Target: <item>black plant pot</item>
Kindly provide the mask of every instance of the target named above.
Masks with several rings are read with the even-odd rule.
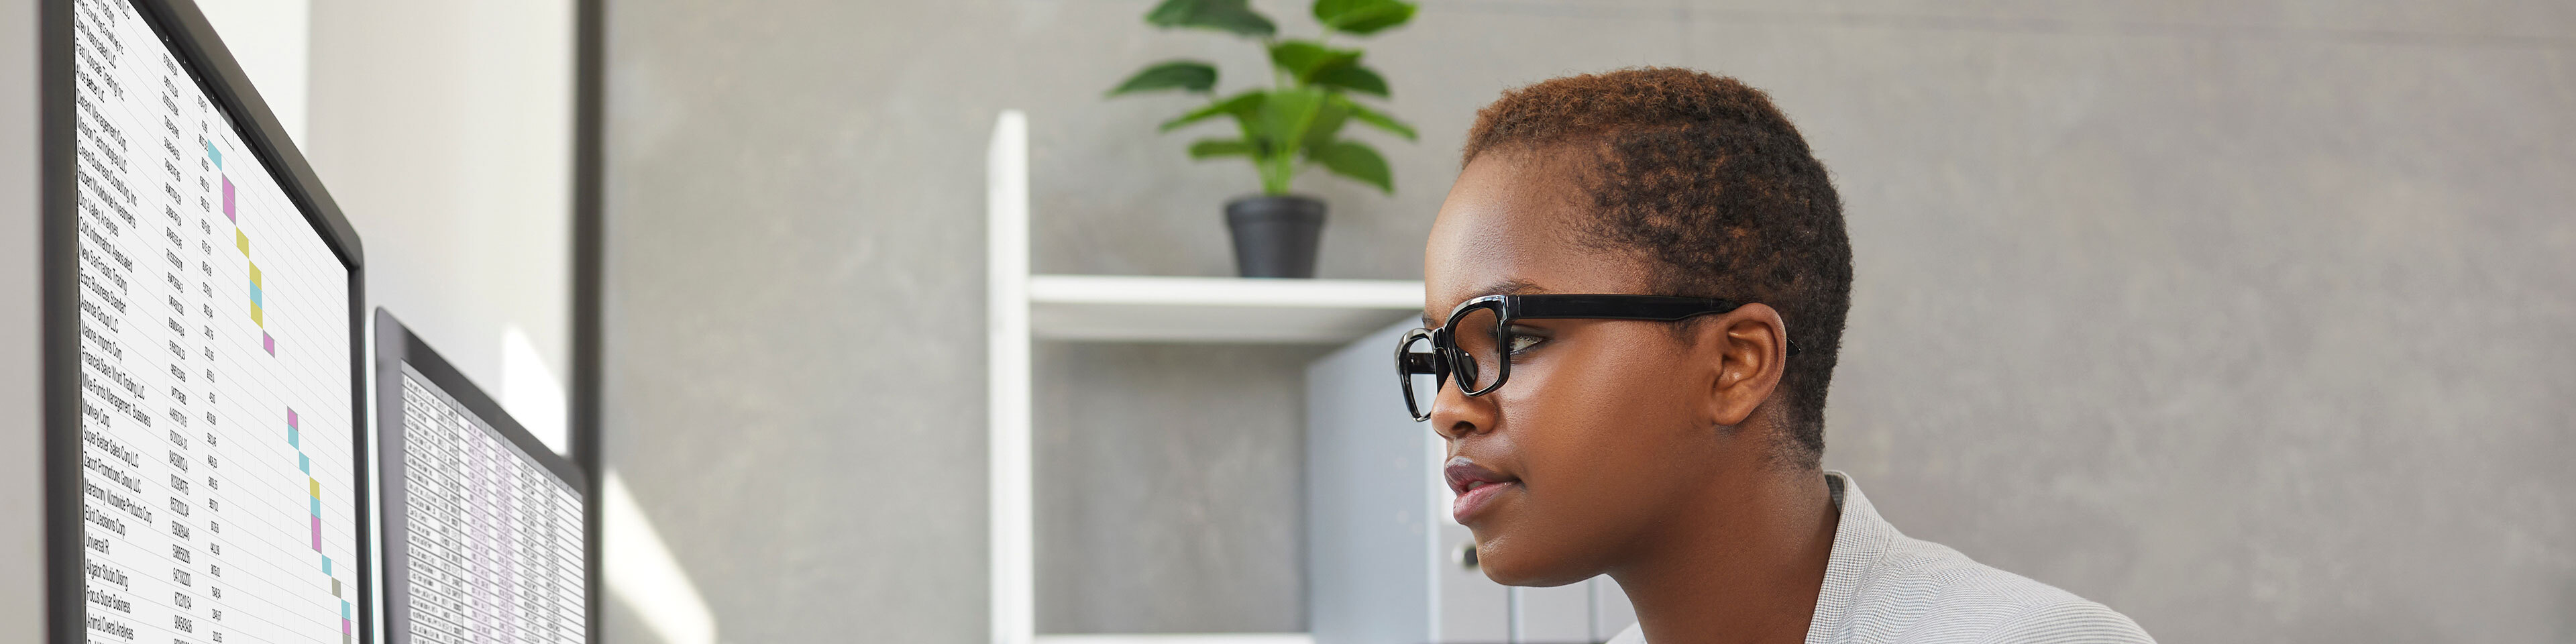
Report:
[[[1226,205],[1226,218],[1232,236],[1239,273],[1243,277],[1288,278],[1313,278],[1320,232],[1325,220],[1326,204],[1308,197],[1289,196],[1254,196],[1235,199]]]

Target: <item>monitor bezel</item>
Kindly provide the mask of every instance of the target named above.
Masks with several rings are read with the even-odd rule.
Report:
[[[48,643],[82,644],[87,636],[82,515],[79,427],[80,387],[69,385],[80,379],[77,244],[75,2],[42,1],[39,16],[39,78],[41,141],[42,294],[45,468]],[[358,527],[351,534],[357,558],[355,642],[373,644],[374,585],[370,536],[365,351],[365,306],[363,249],[353,228],[203,14],[190,0],[123,0],[135,8],[203,91],[231,120],[236,133],[348,271],[351,463],[354,482],[350,505]]]
[[[385,642],[404,644],[412,641],[407,632],[409,553],[405,545],[410,525],[401,510],[407,498],[401,466],[407,450],[403,439],[404,369],[406,365],[528,456],[574,494],[586,518],[593,503],[582,468],[535,437],[484,392],[384,308],[375,309],[375,357],[376,421],[380,506],[385,510],[379,518],[385,611]],[[591,599],[596,589],[592,587],[589,554],[594,540],[586,519],[583,526],[584,641],[596,641]]]

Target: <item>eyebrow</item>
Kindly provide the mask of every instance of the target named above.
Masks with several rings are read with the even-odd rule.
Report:
[[[1472,292],[1460,302],[1493,295],[1514,295],[1547,292],[1547,290],[1527,281],[1516,279],[1507,279],[1490,284]],[[1442,320],[1436,320],[1428,311],[1422,316],[1423,328],[1437,328]]]

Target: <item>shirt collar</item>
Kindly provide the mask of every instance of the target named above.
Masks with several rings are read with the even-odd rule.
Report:
[[[1811,644],[1843,640],[1851,624],[1851,605],[1859,589],[1863,571],[1874,565],[1888,550],[1890,543],[1900,534],[1880,516],[1848,474],[1830,470],[1825,472],[1826,481],[1838,510],[1838,522],[1828,564],[1806,639]]]

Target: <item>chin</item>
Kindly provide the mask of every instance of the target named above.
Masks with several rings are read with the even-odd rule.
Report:
[[[1530,539],[1513,539],[1497,535],[1490,537],[1480,530],[1477,535],[1477,556],[1479,567],[1490,580],[1508,586],[1539,587],[1556,587],[1584,581],[1601,573],[1585,564],[1593,557],[1571,556],[1579,553],[1563,549],[1540,547]]]

